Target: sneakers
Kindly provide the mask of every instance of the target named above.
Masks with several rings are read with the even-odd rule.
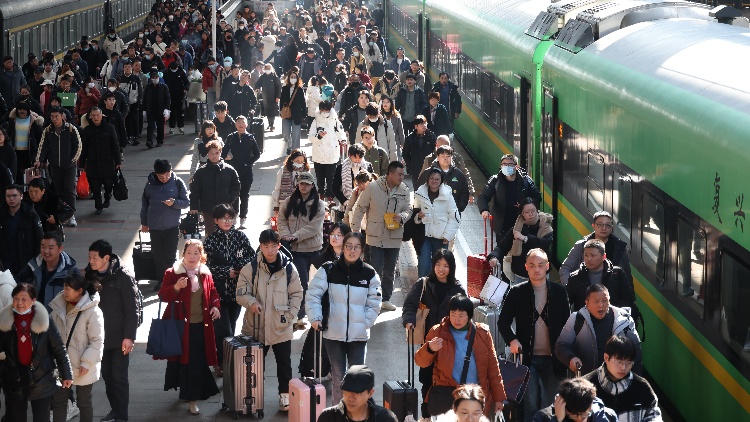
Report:
[[[80,414],[80,411],[75,402],[68,400],[67,408],[66,421],[69,421],[74,417]]]
[[[146,147],[149,149],[153,148],[154,146],[152,141],[147,141],[146,143]]]
[[[174,129],[172,128],[170,128],[168,132],[171,136],[174,132]]]
[[[109,208],[111,204],[110,201],[110,199],[107,199],[103,202],[102,207],[105,208]]]
[[[395,305],[388,301],[382,301],[381,306],[381,310],[391,311],[395,311],[397,309]]]
[[[77,222],[75,216],[73,216],[68,220],[67,225],[69,227],[75,227],[77,226]]]
[[[247,219],[248,218],[241,218],[239,228],[242,229],[246,228],[245,224]]]
[[[179,127],[178,129],[180,134],[184,135],[185,131],[184,133],[184,129],[183,127]]]
[[[281,411],[288,412],[289,410],[289,394],[287,393],[281,393],[279,396],[279,407]]]
[[[96,209],[95,211],[95,215],[101,215],[103,212],[103,210],[101,209]]]
[[[116,418],[112,415],[112,411],[110,411],[107,415],[100,419],[100,422],[112,422],[116,421]]]

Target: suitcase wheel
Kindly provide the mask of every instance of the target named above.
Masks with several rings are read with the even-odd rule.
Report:
[[[262,410],[258,410],[256,413],[258,418],[264,418],[264,411]]]

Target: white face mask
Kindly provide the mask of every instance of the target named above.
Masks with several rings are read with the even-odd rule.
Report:
[[[371,122],[373,122],[373,123],[378,121],[378,118],[376,117],[374,118],[369,118],[367,119]]]
[[[305,166],[304,165],[303,163],[299,163],[293,162],[293,167],[296,169],[301,169]]]
[[[110,92],[114,92],[116,91],[116,87],[108,87],[108,89]]]
[[[339,75],[343,72],[338,71],[335,72],[336,75]]]
[[[359,57],[360,53],[358,52],[354,52],[352,53],[354,57]]]
[[[95,83],[89,83],[88,86],[89,88],[93,88],[95,87]]]
[[[290,78],[289,81],[291,84],[295,84],[297,83],[297,79],[295,78]]]
[[[267,74],[271,74],[273,71],[270,69],[264,69],[264,73]]]
[[[159,83],[159,79],[157,78],[155,79],[151,79],[151,81],[153,84],[157,84]]]
[[[33,307],[29,307],[26,311],[20,312],[13,308],[14,313],[18,314],[19,315],[26,315],[30,313],[33,309]]]
[[[321,117],[326,118],[328,118],[330,115],[330,111],[326,111],[324,112],[320,112]]]

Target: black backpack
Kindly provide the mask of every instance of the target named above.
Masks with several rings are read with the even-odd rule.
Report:
[[[180,232],[185,239],[199,239],[202,237],[200,233],[201,226],[203,226],[203,223],[200,218],[200,214],[196,213],[189,213],[184,217],[180,223],[179,228]]]

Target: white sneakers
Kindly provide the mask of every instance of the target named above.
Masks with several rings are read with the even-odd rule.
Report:
[[[289,411],[289,394],[287,393],[281,393],[279,396],[279,406],[280,410],[285,412]]]
[[[398,308],[390,302],[388,301],[382,301],[381,306],[381,310],[392,311],[394,311]]]
[[[240,220],[240,224],[239,228],[242,229],[246,228],[245,224],[247,219],[248,218],[241,218]]]
[[[68,220],[67,225],[69,227],[75,227],[77,226],[77,222],[75,216],[73,216]]]
[[[69,421],[74,417],[80,414],[80,411],[76,404],[70,400],[68,400],[67,408],[66,421]]]

